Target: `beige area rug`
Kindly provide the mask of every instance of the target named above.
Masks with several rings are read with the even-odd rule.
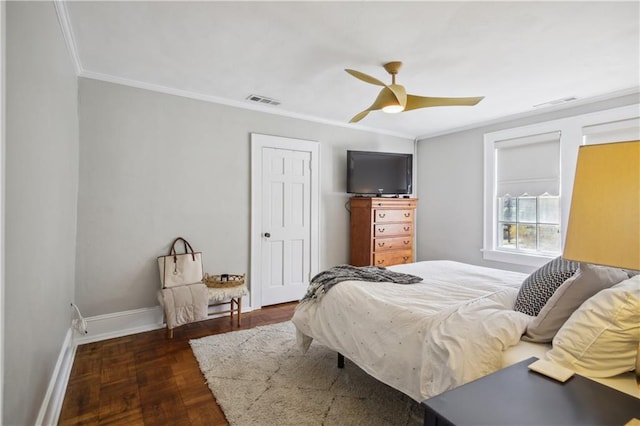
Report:
[[[295,345],[295,327],[290,321],[283,323],[211,336],[189,341],[209,386],[231,425],[241,426],[250,425],[421,425],[423,420],[423,411],[420,405],[407,396],[376,380],[346,359],[344,369],[337,369],[337,354],[314,341],[306,354],[301,354]]]

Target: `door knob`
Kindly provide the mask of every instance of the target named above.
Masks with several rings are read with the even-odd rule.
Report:
[[[270,236],[270,233],[266,232],[265,234],[264,232],[264,237],[269,238],[270,238],[271,234]]]

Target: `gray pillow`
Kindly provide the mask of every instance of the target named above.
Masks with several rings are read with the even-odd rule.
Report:
[[[514,310],[536,317],[542,308],[560,285],[574,274],[577,269],[579,264],[576,262],[565,260],[561,257],[557,257],[534,272],[524,280],[515,301]]]
[[[627,273],[620,269],[594,265],[581,262],[576,273],[562,284],[552,295],[536,317],[528,326],[522,339],[534,342],[550,342],[558,331],[575,310],[579,308],[582,303],[600,291],[627,279]]]

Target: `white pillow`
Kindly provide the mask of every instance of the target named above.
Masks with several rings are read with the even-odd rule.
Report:
[[[584,302],[602,290],[608,288],[629,278],[628,274],[624,270],[585,263],[580,263],[576,273],[559,287],[548,300],[539,313],[528,326],[522,340],[537,342],[551,342],[554,336],[576,309]]]
[[[635,369],[640,337],[640,274],[609,288],[601,291],[584,302],[568,319],[553,339],[553,348],[545,355],[551,361],[585,375],[592,377],[610,377]]]

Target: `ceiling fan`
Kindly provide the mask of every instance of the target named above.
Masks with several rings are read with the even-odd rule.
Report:
[[[428,107],[445,106],[473,106],[480,102],[484,97],[466,97],[456,98],[426,97],[407,94],[404,86],[395,83],[395,77],[402,65],[401,61],[394,61],[383,65],[385,69],[392,77],[392,84],[388,85],[375,78],[361,72],[350,69],[345,69],[346,72],[359,79],[368,83],[383,87],[372,105],[352,118],[349,122],[357,122],[367,116],[369,112],[382,109],[384,112],[395,113]]]

